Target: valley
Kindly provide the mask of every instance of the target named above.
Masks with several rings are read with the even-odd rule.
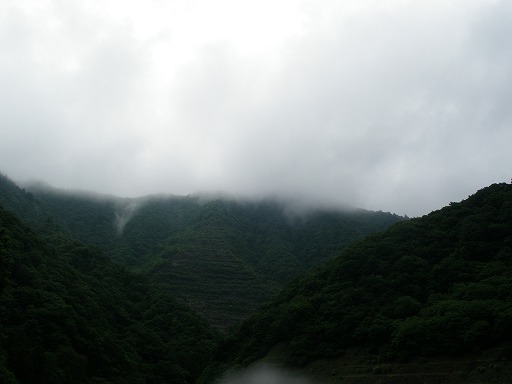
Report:
[[[0,381],[9,384],[61,383],[114,384],[129,383],[215,384],[227,373],[255,365],[268,364],[311,378],[315,384],[428,383],[501,383],[510,378],[512,362],[512,185],[502,183],[483,188],[463,201],[444,207],[420,218],[408,219],[388,213],[359,210],[345,211],[324,210],[292,211],[280,200],[243,201],[192,196],[155,196],[133,199],[58,190],[39,186],[21,188],[4,176],[0,180],[0,322]]]
[[[294,211],[284,203],[272,200],[252,201],[240,201],[199,196],[150,196],[137,199],[123,199],[111,196],[62,191],[37,185],[26,187],[26,191],[38,202],[40,215],[50,218],[68,237],[100,248],[115,261],[161,285],[202,315],[219,330],[225,331],[252,313],[275,294],[291,279],[306,272],[319,263],[332,257],[349,244],[371,233],[382,230],[404,218],[388,213],[359,210],[347,211],[312,210],[303,212]],[[32,221],[36,227],[42,219],[33,220],[21,210],[20,215]],[[122,217],[122,232],[119,226]]]

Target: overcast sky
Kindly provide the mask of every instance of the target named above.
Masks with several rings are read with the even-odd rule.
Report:
[[[462,199],[493,182],[510,182],[512,167],[512,2],[487,0],[343,0],[215,0],[1,0],[0,11],[0,171],[15,180],[41,179],[57,187],[83,189],[125,196],[138,196],[153,193],[187,194],[202,191],[222,191],[248,197],[280,195],[326,204],[343,204],[416,216]]]

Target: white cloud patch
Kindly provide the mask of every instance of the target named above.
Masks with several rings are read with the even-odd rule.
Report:
[[[130,199],[128,200],[118,201],[115,213],[114,225],[116,229],[119,236],[122,234],[126,225],[141,207],[141,206],[145,204],[145,201],[138,199]]]
[[[218,1],[118,1],[62,2],[54,0],[22,1],[7,0],[0,4],[0,135],[0,170],[17,179],[40,178],[58,186],[133,196],[162,192],[184,194],[215,189],[249,197],[277,194],[327,204],[347,204],[417,216],[462,198],[493,182],[509,181],[511,167],[512,113],[508,105],[512,90],[512,6],[506,1],[345,1]]]

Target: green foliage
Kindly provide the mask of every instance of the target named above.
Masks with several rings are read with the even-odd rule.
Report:
[[[139,200],[64,193],[47,189],[22,190],[6,178],[0,176],[0,202],[36,229],[37,235],[6,210],[0,210],[0,383],[192,383],[201,374],[215,348],[215,359],[201,377],[202,384],[232,365],[245,365],[260,358],[278,346],[288,364],[301,366],[315,359],[339,356],[351,347],[364,348],[384,360],[457,354],[512,344],[512,186],[504,184],[491,185],[466,199],[423,217],[398,223],[402,218],[387,213],[314,211],[300,214],[291,213],[280,204],[270,201],[248,203],[192,197],[155,197]],[[250,313],[255,313],[219,342],[217,333],[188,307],[194,308],[223,331]],[[270,303],[256,309],[288,282],[290,282]],[[386,232],[374,234],[355,244],[355,240],[393,225]],[[387,372],[384,364],[375,373]]]
[[[0,247],[2,260],[9,260],[8,269],[3,278],[5,288],[1,296],[0,309],[2,328],[0,344],[0,378],[7,383],[188,383],[193,382],[207,363],[211,351],[217,340],[217,335],[204,320],[170,297],[168,293],[148,283],[146,279],[129,272],[106,257],[102,252],[62,236],[43,239],[22,224],[10,212],[0,209]]]
[[[339,212],[315,210],[301,213],[293,212],[285,205],[274,201],[244,202],[204,197],[152,196],[140,199],[124,199],[80,193],[70,193],[46,188],[34,187],[30,190],[44,215],[48,215],[55,230],[79,241],[99,247],[118,262],[149,277],[199,312],[218,329],[226,330],[255,311],[293,278],[308,271],[315,265],[332,257],[350,243],[369,234],[383,229],[403,218],[389,213],[361,211]]]
[[[340,355],[349,347],[362,347],[385,358],[408,359],[415,356],[449,355],[480,350],[512,342],[512,185],[496,184],[482,190],[460,203],[454,204],[423,217],[396,224],[383,233],[373,235],[351,246],[336,257],[307,275],[292,282],[268,306],[242,324],[230,342],[220,347],[217,360],[221,364],[245,364],[261,357],[277,345],[286,345],[288,364],[301,365],[315,359]]]
[[[166,283],[173,292],[186,297],[188,301],[202,303],[211,308],[204,314],[215,317],[212,307],[226,312],[228,320],[225,316],[218,321],[235,321],[261,304],[293,277],[305,272],[313,265],[332,256],[355,239],[363,236],[368,232],[382,229],[401,218],[388,214],[374,214],[370,213],[350,214],[317,213],[303,217],[290,218],[281,206],[273,202],[241,203],[219,200],[201,202],[191,198],[170,200],[149,200],[126,226],[123,239],[126,245],[124,249],[137,249],[132,253],[138,255],[141,268],[160,282]],[[222,301],[230,303],[231,309],[222,305]],[[217,287],[221,287],[226,292],[219,292]]]
[[[34,222],[38,222],[43,220],[42,207],[41,203],[34,198],[33,194],[19,187],[5,175],[0,174],[0,204],[6,209],[27,220]]]

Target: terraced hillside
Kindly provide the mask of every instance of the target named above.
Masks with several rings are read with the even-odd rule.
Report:
[[[26,187],[26,193],[7,179],[1,179],[0,184],[0,203],[11,204],[14,199],[18,215],[38,228],[45,224],[77,240],[100,247],[113,259],[152,278],[195,308],[220,329],[224,330],[254,311],[291,279],[309,270],[315,265],[332,257],[349,244],[371,233],[382,230],[404,218],[388,213],[357,210],[346,212],[327,210],[292,211],[286,203],[270,200],[246,202],[206,196],[153,196],[137,199],[128,199],[84,193],[68,192],[40,186]],[[33,205],[37,207],[38,214],[34,215]]]
[[[372,235],[350,246],[337,256],[303,277],[296,279],[284,288],[274,300],[240,326],[235,334],[219,347],[216,361],[204,375],[210,381],[228,367],[246,365],[267,357],[278,347],[281,364],[304,368],[320,360],[350,358],[349,352],[355,348],[375,357],[380,363],[399,364],[425,360],[458,361],[469,353],[472,361],[485,360],[489,351],[498,348],[502,351],[493,363],[509,368],[512,361],[512,185],[503,183],[484,188],[460,203],[455,203],[420,218],[399,223],[380,233]],[[349,383],[369,381],[369,372],[358,372],[343,368],[343,376]],[[381,372],[383,381],[390,379],[391,371],[404,378],[409,374],[401,364],[389,372]],[[443,372],[439,371],[436,378],[428,376],[426,370],[422,378],[440,380]]]

